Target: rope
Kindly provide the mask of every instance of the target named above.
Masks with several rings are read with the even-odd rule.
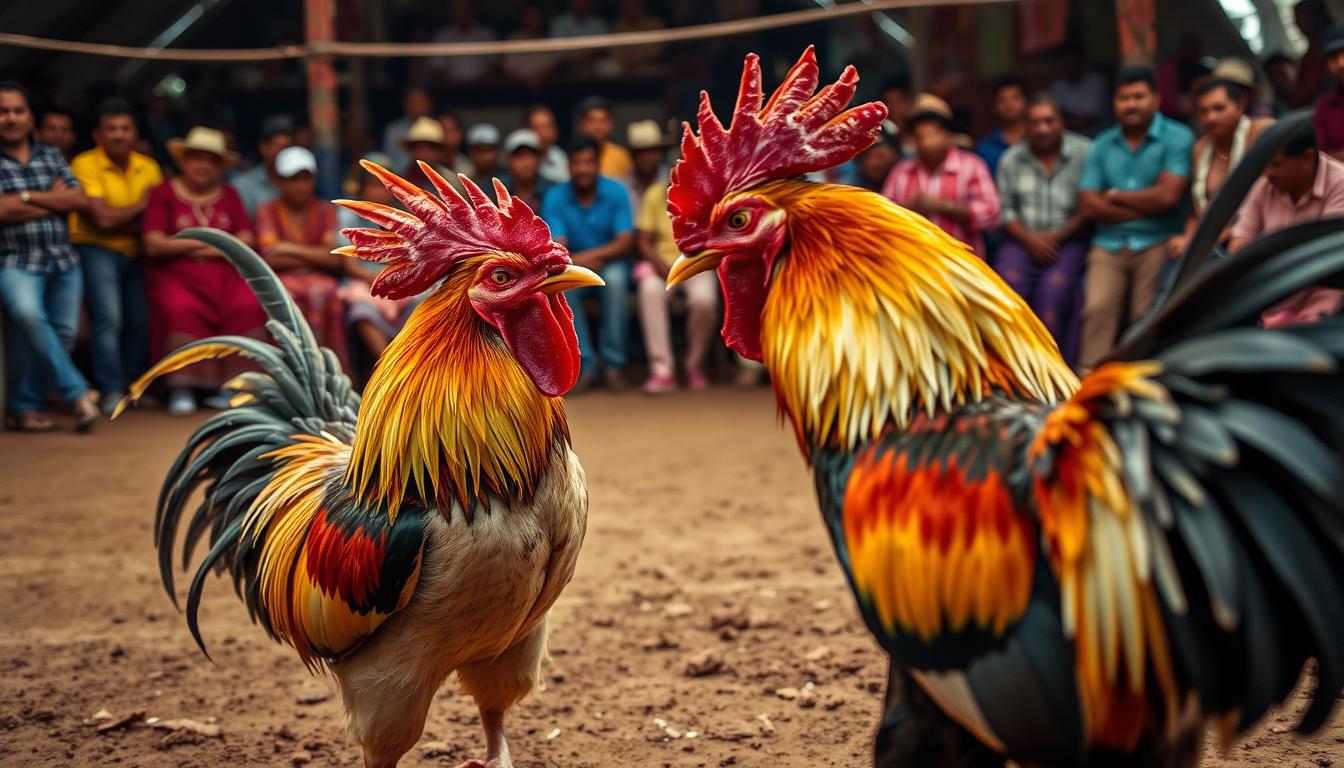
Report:
[[[538,53],[560,53],[606,48],[683,42],[747,34],[759,31],[831,20],[870,12],[932,5],[934,0],[862,0],[840,6],[824,7],[782,13],[761,17],[664,29],[564,38],[478,42],[434,43],[365,43],[333,41],[247,49],[184,49],[150,48],[56,40],[14,33],[0,33],[0,45],[87,55],[149,60],[235,62],[283,60],[325,55],[345,57],[448,57]],[[1016,0],[941,0],[938,5],[982,5]]]

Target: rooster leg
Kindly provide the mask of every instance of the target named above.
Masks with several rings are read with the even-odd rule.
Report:
[[[982,745],[972,736],[940,711],[902,666],[891,662],[883,719],[876,736],[874,761],[877,768],[900,768],[904,766],[943,766],[947,768],[1001,768],[1005,765],[1002,757]]]
[[[509,708],[532,691],[541,677],[541,660],[545,657],[547,622],[544,618],[532,631],[497,657],[485,662],[465,665],[457,670],[463,689],[475,699],[480,711],[482,726],[486,736],[487,758],[483,765],[476,761],[465,764],[465,768],[511,768],[512,764],[503,728],[504,715]]]

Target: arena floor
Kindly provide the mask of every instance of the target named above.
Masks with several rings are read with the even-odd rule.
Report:
[[[577,575],[554,609],[546,690],[513,711],[510,743],[518,768],[549,766],[842,766],[866,764],[886,665],[860,624],[821,529],[807,476],[789,434],[778,426],[768,391],[719,390],[656,399],[596,394],[573,400],[570,410],[574,442],[587,470],[591,493],[589,531]],[[203,633],[216,662],[202,658],[160,586],[150,537],[154,500],[163,473],[194,423],[140,409],[88,436],[0,434],[0,591],[9,627],[0,640],[0,766],[122,765],[146,766],[359,765],[359,749],[345,736],[328,680],[310,677],[292,652],[266,639],[222,580],[210,584],[201,610]],[[1308,742],[1296,739],[1289,713],[1273,716],[1212,766],[1344,766],[1344,716]],[[448,689],[433,704],[422,742],[402,765],[449,765],[481,755],[483,741],[471,700]]]

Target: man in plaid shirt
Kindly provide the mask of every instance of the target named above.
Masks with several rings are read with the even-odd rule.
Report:
[[[0,83],[0,300],[15,331],[8,344],[9,408],[21,430],[42,431],[52,429],[51,419],[41,411],[51,388],[73,405],[79,431],[87,431],[99,417],[86,381],[68,356],[75,338],[82,283],[81,272],[68,237],[67,214],[85,202],[74,176],[58,150],[31,140],[33,118],[26,89],[16,83]]]
[[[950,235],[970,245],[983,259],[987,255],[982,234],[999,226],[1000,202],[994,182],[984,161],[972,153],[953,146],[954,131],[951,108],[944,101],[930,94],[921,94],[915,101],[914,109],[907,121],[907,129],[914,139],[916,157],[901,161],[892,170],[882,190],[882,194],[897,203],[925,216]]]

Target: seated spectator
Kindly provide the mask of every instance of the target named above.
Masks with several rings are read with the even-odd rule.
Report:
[[[537,135],[540,144],[541,160],[540,175],[552,183],[562,183],[568,180],[568,160],[564,151],[556,144],[559,134],[555,114],[550,108],[543,105],[535,105],[530,107],[525,117],[524,125]]]
[[[1198,121],[1198,90],[1208,81],[1222,81],[1237,87],[1240,95],[1236,100],[1242,113],[1251,118],[1274,118],[1273,106],[1258,100],[1259,82],[1254,66],[1239,56],[1227,56],[1217,61],[1207,78],[1196,83],[1191,103],[1194,109],[1194,115]]]
[[[1092,137],[1102,128],[1107,116],[1107,79],[1100,73],[1087,67],[1085,54],[1081,48],[1072,47],[1065,51],[1061,64],[1061,74],[1050,84],[1049,93],[1065,113],[1066,128]]]
[[[499,163],[500,153],[500,133],[497,127],[488,123],[480,123],[473,126],[466,134],[467,153],[472,169],[468,175],[477,186],[484,190],[489,190],[492,185],[492,179],[500,173]]]
[[[655,120],[643,120],[631,124],[627,129],[627,141],[632,157],[632,173],[622,180],[630,191],[633,212],[641,210],[644,193],[651,185],[668,178],[669,170],[665,162],[666,155],[672,141],[665,136]]]
[[[14,82],[0,82],[0,302],[15,332],[7,339],[8,411],[21,431],[50,431],[55,424],[44,410],[51,389],[73,406],[78,431],[88,431],[100,414],[89,387],[69,356],[77,331],[81,284],[77,256],[69,244],[67,214],[84,203],[77,180],[57,149],[32,140],[33,119],[27,90]]]
[[[1304,222],[1344,215],[1344,164],[1317,150],[1315,133],[1308,127],[1293,136],[1281,151],[1276,154],[1248,194],[1232,227],[1230,250],[1234,252],[1260,236]],[[1339,313],[1344,306],[1344,291],[1325,288],[1309,288],[1272,309],[1262,317],[1264,325],[1271,328],[1318,321],[1322,318]]]
[[[975,146],[975,151],[986,164],[992,174],[996,173],[1001,156],[1010,147],[1019,143],[1026,135],[1026,108],[1027,98],[1025,81],[1014,75],[1001,77],[994,85],[994,111],[998,129],[981,139]]]
[[[618,17],[612,28],[613,33],[637,32],[663,29],[666,25],[662,19],[646,13],[645,3],[641,0],[620,0]],[[664,46],[660,44],[648,44],[644,45],[614,47],[611,52],[612,59],[618,64],[623,74],[636,71],[655,63],[663,56]]]
[[[551,53],[538,52],[534,53],[509,53],[504,56],[502,67],[504,72],[510,77],[523,83],[534,90],[539,90],[556,66],[557,56]],[[546,38],[543,9],[538,4],[527,4],[520,15],[520,28],[508,36],[508,40],[532,40]]]
[[[152,353],[159,357],[189,342],[216,335],[233,334],[265,338],[265,315],[253,292],[237,271],[212,247],[199,240],[173,238],[180,230],[197,227],[212,227],[231,233],[250,246],[254,244],[252,224],[235,189],[222,182],[224,171],[238,161],[238,155],[227,149],[222,132],[200,126],[192,128],[184,138],[170,140],[167,147],[181,174],[152,189],[142,217],[143,241],[152,333]],[[213,408],[227,408],[229,397],[219,390],[227,380],[246,367],[233,357],[199,362],[164,377],[169,388],[167,410],[171,415],[188,415],[196,411],[196,391],[208,393],[203,404]]]
[[[1181,231],[1183,221],[1182,208],[1189,185],[1192,135],[1188,128],[1158,113],[1158,96],[1152,71],[1143,67],[1126,67],[1119,72],[1113,106],[1119,124],[1101,133],[1090,147],[1082,178],[1079,205],[1085,216],[1098,224],[1088,257],[1080,357],[1080,364],[1089,368],[1111,351],[1119,333],[1146,312],[1155,299],[1167,256],[1166,241]]]
[[[1218,79],[1208,79],[1197,87],[1194,101],[1199,125],[1203,134],[1193,145],[1191,160],[1192,174],[1191,193],[1192,207],[1182,233],[1168,240],[1169,258],[1178,259],[1183,255],[1196,228],[1208,205],[1249,148],[1253,146],[1261,134],[1274,121],[1267,118],[1253,119],[1244,113],[1245,91],[1240,84]],[[1225,245],[1228,233],[1219,238],[1219,245]]]
[[[593,12],[591,0],[569,0],[568,10],[559,14],[552,19],[549,26],[549,36],[553,38],[564,38],[603,35],[608,33],[609,29],[607,21]],[[568,66],[581,71],[590,68],[601,56],[603,52],[599,48],[584,52],[575,52],[564,55],[563,59]]]
[[[907,120],[907,130],[913,138],[917,156],[897,162],[881,191],[884,196],[926,217],[950,235],[970,245],[979,256],[986,257],[983,233],[998,226],[1000,214],[1000,202],[991,176],[983,160],[974,154],[953,145],[955,129],[951,110],[943,100],[930,94],[921,94],[915,101],[912,113]]]
[[[1307,42],[1307,47],[1298,62],[1298,75],[1292,103],[1296,107],[1310,106],[1325,89],[1325,72],[1324,34],[1332,21],[1330,11],[1325,0],[1300,0],[1293,7],[1294,23]]]
[[[86,207],[70,216],[70,235],[82,267],[91,326],[90,342],[93,383],[100,393],[100,407],[107,416],[127,390],[128,382],[146,369],[148,361],[149,320],[140,247],[141,219],[150,191],[164,180],[157,161],[132,149],[139,138],[131,105],[123,99],[108,99],[99,108],[94,132],[95,148],[77,156],[70,165],[87,199]]]
[[[276,183],[275,159],[279,152],[296,143],[296,127],[292,119],[285,115],[272,115],[262,123],[257,148],[262,163],[236,176],[231,184],[243,202],[244,208],[250,218],[254,218],[262,205],[275,199],[279,195]]]
[[[888,176],[900,158],[900,145],[901,135],[895,124],[889,118],[881,124],[877,141],[859,155],[855,161],[855,171],[854,185],[876,192],[880,192]]]
[[[636,242],[640,259],[634,268],[645,347],[648,354],[650,373],[642,388],[645,393],[653,395],[674,391],[677,387],[668,312],[668,292],[665,281],[671,266],[680,255],[673,237],[670,219],[666,211],[667,177],[663,176],[646,188],[642,198],[636,222]],[[719,287],[716,275],[712,271],[695,275],[672,290],[684,293],[688,307],[687,334],[687,352],[684,365],[687,386],[693,390],[706,390],[710,383],[704,372],[705,359],[715,333]]]
[[[505,140],[504,151],[507,168],[501,179],[510,194],[526,203],[533,211],[539,213],[542,209],[542,200],[553,184],[539,175],[540,157],[540,140],[533,131],[524,128],[513,131]]]
[[[1323,51],[1326,68],[1334,82],[1333,89],[1316,100],[1314,107],[1314,127],[1318,137],[1320,150],[1337,160],[1344,160],[1344,25],[1333,25],[1324,32]]]
[[[1280,117],[1292,110],[1292,100],[1296,86],[1297,76],[1297,68],[1296,61],[1281,52],[1276,52],[1265,58],[1263,66],[1272,94],[1273,117]]]
[[[433,112],[432,97],[427,87],[420,85],[411,85],[405,89],[402,106],[402,115],[388,124],[384,129],[382,143],[382,150],[393,162],[392,168],[403,168],[409,164],[409,156],[402,143],[414,123],[421,118],[431,116]]]
[[[888,109],[888,120],[894,127],[898,135],[897,147],[899,159],[914,155],[914,146],[909,136],[905,134],[906,121],[910,113],[913,97],[910,76],[907,71],[901,70],[889,78],[882,86],[881,99]]]
[[[437,117],[443,129],[443,139],[439,164],[448,169],[453,173],[470,174],[472,169],[471,163],[462,150],[465,135],[459,118],[451,112],[444,112]]]
[[[375,361],[403,326],[420,299],[390,299],[372,296],[369,285],[385,265],[357,258],[346,261],[345,268],[349,276],[342,290],[342,297],[348,308],[346,319]],[[377,177],[361,170],[360,183],[356,199],[396,207],[398,203]],[[341,207],[337,212],[338,226],[342,232],[347,229],[369,227],[369,223],[351,210]],[[384,167],[392,160],[382,153],[369,153],[364,159]],[[342,245],[348,245],[350,240],[340,233],[338,239]]]
[[[627,361],[626,336],[629,324],[630,258],[634,238],[628,194],[619,182],[599,174],[599,146],[591,138],[579,137],[568,149],[570,180],[552,188],[544,197],[542,214],[555,240],[569,248],[573,262],[598,272],[606,282],[605,286],[578,289],[569,293],[575,316],[575,327],[582,358],[582,370],[576,390],[582,391],[595,385],[598,367],[602,369],[605,386],[614,392],[624,389],[623,369]],[[601,325],[598,348],[594,346],[583,304],[586,298],[596,295],[601,299]]]
[[[614,127],[611,103],[603,97],[593,95],[580,102],[575,112],[578,124],[578,133],[595,141],[599,149],[599,171],[602,175],[612,179],[619,179],[631,173],[633,164],[632,158],[626,149],[610,140]]]
[[[44,110],[36,132],[37,142],[56,148],[68,163],[73,157],[76,138],[73,113],[59,107],[50,107]]]
[[[497,40],[498,36],[493,30],[478,20],[471,0],[453,0],[451,4],[452,23],[436,31],[433,42],[452,43],[486,42]],[[496,57],[488,55],[437,57],[431,60],[430,67],[437,77],[450,82],[469,83],[484,80],[496,66]]]
[[[444,167],[442,162],[445,144],[443,127],[440,121],[430,117],[422,117],[415,122],[400,142],[409,158],[407,164],[399,173],[405,179],[428,191],[433,192],[435,188],[419,165],[421,161],[432,167],[455,187],[462,191],[461,184],[455,173]]]
[[[296,146],[285,149],[274,159],[280,194],[278,198],[262,206],[256,219],[256,233],[259,252],[275,271],[309,324],[319,345],[331,348],[345,369],[349,371],[348,346],[345,330],[345,310],[340,297],[341,280],[345,274],[344,257],[330,253],[337,245],[336,206],[315,196],[316,159],[308,149]]]
[[[1027,140],[1008,149],[1001,158],[996,181],[1002,205],[1002,232],[1006,236],[998,251],[994,265],[997,272],[1035,311],[1057,342],[1067,362],[1075,363],[1077,314],[1076,299],[1087,253],[1087,223],[1080,213],[1077,202],[1079,186],[1090,142],[1079,134],[1065,131],[1062,112],[1048,94],[1034,98],[1027,109]]]

